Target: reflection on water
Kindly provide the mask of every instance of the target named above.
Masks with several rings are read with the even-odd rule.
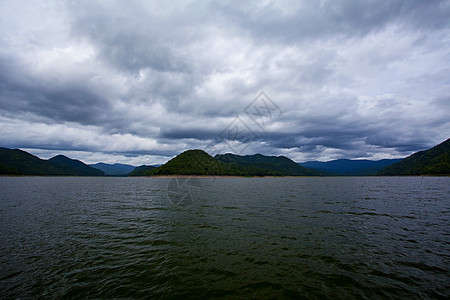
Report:
[[[390,178],[358,177],[302,178],[230,178],[200,179],[201,197],[189,206],[172,205],[168,193],[170,178],[82,178],[2,177],[0,181],[0,293],[6,297],[100,297],[105,298],[122,297],[151,298],[160,297],[297,298],[302,296],[310,298],[377,297],[449,297],[448,259],[450,254],[449,229],[449,178]]]

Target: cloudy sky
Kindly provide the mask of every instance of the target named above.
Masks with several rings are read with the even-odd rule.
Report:
[[[310,160],[398,158],[435,145],[450,137],[450,1],[366,1],[356,0],[334,1],[108,1],[0,1],[0,146],[23,149],[45,159],[61,153],[88,163],[97,162],[143,164],[161,163],[187,149],[204,149],[211,154],[222,153],[284,155],[298,162]]]

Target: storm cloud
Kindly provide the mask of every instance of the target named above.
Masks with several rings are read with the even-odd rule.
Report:
[[[175,3],[160,1],[0,1],[0,146],[23,149],[45,158],[62,153],[89,163],[101,161],[140,164],[162,163],[186,149],[203,149],[211,153],[237,152],[241,154],[260,153],[270,155],[285,155],[297,161],[365,158],[374,159],[402,157],[436,144],[450,137],[450,1],[352,1],[250,1],[243,3],[232,1],[182,1]]]

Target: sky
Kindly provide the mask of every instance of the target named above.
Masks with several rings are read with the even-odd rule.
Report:
[[[44,159],[60,154],[89,163],[161,164],[187,149],[202,149],[213,155],[219,153],[284,155],[298,162],[314,160],[400,158],[431,147],[450,137],[450,1],[409,0],[371,1],[358,0],[264,1],[0,1],[0,147],[23,149]]]

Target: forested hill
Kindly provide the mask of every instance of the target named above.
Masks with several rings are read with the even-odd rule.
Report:
[[[447,140],[436,146],[430,149],[412,154],[401,161],[385,168],[376,174],[378,175],[389,175],[393,176],[400,175],[450,175],[450,139]]]
[[[297,163],[284,156],[267,156],[259,154],[250,155],[242,156],[228,153],[221,155],[216,155],[215,159],[228,164],[234,164],[266,170],[269,174],[270,172],[277,173],[288,176],[310,176],[321,175],[322,173],[318,171],[305,168]]]
[[[289,159],[285,157],[264,156],[259,154],[247,156],[242,156],[230,154],[219,155],[213,157],[201,150],[188,150],[175,157],[160,167],[149,169],[145,175],[203,175],[226,176],[296,176],[317,175],[321,174],[313,170],[306,169]]]
[[[65,171],[67,175],[78,176],[101,176],[105,174],[104,172],[100,170],[87,165],[80,161],[79,160],[71,159],[63,155],[58,155],[48,160],[50,163]]]
[[[88,166],[81,161],[70,159],[61,155],[48,160],[41,159],[27,152],[17,149],[0,148],[0,174],[13,175],[30,175],[51,176],[55,175],[76,176],[100,176],[104,174],[103,172]]]

